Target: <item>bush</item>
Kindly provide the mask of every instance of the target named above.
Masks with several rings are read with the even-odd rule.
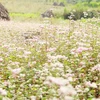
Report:
[[[98,2],[93,2],[87,3],[89,2],[85,2],[81,4],[85,5],[83,6],[94,7],[95,8],[100,6],[100,3]]]
[[[78,9],[74,11],[68,12],[65,10],[63,15],[64,17],[64,19],[70,19],[77,20],[83,18],[91,18],[95,17],[98,18],[99,17],[99,13],[100,11],[93,10],[89,11],[82,9]]]
[[[99,3],[95,2],[90,2],[89,5],[91,7],[99,7]]]
[[[82,9],[76,9],[74,10],[73,10],[69,12],[64,12],[64,19],[74,19],[75,20],[80,19],[85,16],[84,15],[83,12],[85,11]]]

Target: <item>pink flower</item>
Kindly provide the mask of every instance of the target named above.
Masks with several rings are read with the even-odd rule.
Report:
[[[85,85],[89,87],[96,88],[97,88],[96,82],[95,84],[94,81],[92,84],[89,80],[89,82],[86,82]]]
[[[4,83],[4,86],[9,86],[10,84],[10,82],[8,81],[4,81],[3,85]]]
[[[7,93],[4,89],[0,88],[0,94],[4,96],[8,94]]]
[[[71,52],[73,54],[78,53],[82,53],[84,51],[88,51],[92,50],[91,46],[90,48],[83,47],[79,47],[76,49],[72,49]]]
[[[48,48],[47,51],[49,52],[53,52],[57,49],[55,48]]]
[[[91,86],[90,80],[89,82],[85,82],[85,85],[89,87]]]
[[[16,75],[20,73],[21,72],[21,68],[15,68],[17,69],[13,69],[11,70],[14,75]]]
[[[91,50],[90,48],[82,47],[78,47],[76,50],[77,53],[82,53],[80,52]]]
[[[98,64],[92,68],[92,71],[99,71],[100,73],[100,64]]]

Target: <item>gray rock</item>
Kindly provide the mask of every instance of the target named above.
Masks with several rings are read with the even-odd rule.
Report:
[[[43,18],[48,17],[49,18],[54,17],[54,15],[52,11],[53,10],[48,10],[46,11],[42,14],[41,14]]]
[[[0,3],[0,19],[5,20],[10,20],[9,14],[6,8]]]
[[[64,6],[66,5],[62,2],[60,2],[59,6],[65,7]]]
[[[53,6],[58,6],[58,4],[59,3],[55,2],[54,1]]]

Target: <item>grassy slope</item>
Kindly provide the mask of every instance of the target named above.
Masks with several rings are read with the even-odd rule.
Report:
[[[41,20],[41,16],[40,18],[41,13],[42,13],[47,10],[52,8],[55,9],[52,5],[52,3],[38,2],[35,0],[9,0],[11,1],[5,0],[1,0],[0,2],[7,8],[10,13],[11,19],[22,20],[27,20],[25,19],[29,20],[33,19],[37,20],[35,19],[40,20]],[[63,8],[60,8],[60,10],[64,11],[63,10]],[[59,10],[58,8],[59,8],[58,6],[57,9],[55,10]]]
[[[10,13],[11,18],[14,19],[24,19],[29,18],[27,19],[39,17],[42,12],[45,12],[43,11],[51,8],[51,5],[46,5],[45,3],[41,2],[33,2],[36,0],[9,0],[11,1],[5,0],[1,0],[1,3],[7,8]]]
[[[36,2],[33,0],[12,0],[8,1],[6,0],[2,0],[1,3],[2,3],[7,7],[10,12],[15,12],[28,13],[34,13],[32,12],[36,13],[38,12],[36,11],[41,12],[44,10],[42,9],[47,9],[51,7],[50,5],[46,5],[45,3],[41,2]]]
[[[92,10],[96,9],[100,9],[98,7],[94,8],[86,7],[85,5],[85,7],[81,4],[74,5],[68,4],[66,4],[66,7],[56,7],[52,6],[52,1],[51,3],[49,2],[50,3],[42,2],[46,0],[8,0],[10,1],[6,0],[0,0],[0,1],[8,10],[10,12],[10,16],[12,20],[16,20],[25,21],[25,20],[29,21],[36,20],[34,21],[39,21],[43,20],[41,17],[41,13],[45,12],[47,10],[52,8],[54,13],[58,16],[55,17],[59,16],[57,17],[60,18],[61,21],[62,19],[61,20],[63,14],[66,8],[67,12],[70,12],[71,9],[77,9],[75,10],[80,9],[84,9],[85,11],[87,10],[94,9]],[[51,20],[55,21],[55,19],[54,19]],[[58,19],[56,19],[56,20],[60,20]]]

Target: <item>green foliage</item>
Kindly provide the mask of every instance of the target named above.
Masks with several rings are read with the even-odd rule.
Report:
[[[94,2],[90,2],[89,6],[92,7],[99,7],[100,5],[100,3]]]
[[[95,17],[98,18],[99,17],[99,13],[100,11],[94,11],[96,10],[87,11],[86,9],[86,11],[82,9],[76,9],[75,11],[71,10],[73,11],[69,13],[65,12],[67,13],[64,13],[64,17],[65,19],[70,19],[69,16],[70,17],[71,16],[73,18],[70,18],[76,20],[83,18],[91,18]]]
[[[71,10],[68,10],[67,8],[64,9],[64,13],[63,16],[64,16],[64,19],[69,19],[70,16],[72,17],[72,19],[77,20],[77,19],[81,19],[81,18],[93,18],[94,17],[98,18],[99,17],[99,13],[100,13],[99,7],[100,3],[92,2],[89,5],[87,2],[84,2],[84,3],[77,3],[76,5],[73,6],[73,8]],[[93,9],[94,6],[96,9]],[[97,7],[98,7],[98,8]],[[91,9],[90,8],[91,8]],[[89,10],[90,9],[90,10]]]

